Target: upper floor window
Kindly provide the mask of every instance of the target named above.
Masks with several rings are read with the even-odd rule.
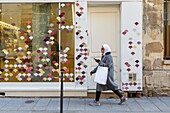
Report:
[[[170,0],[164,0],[164,58],[165,60],[169,60],[170,58]]]

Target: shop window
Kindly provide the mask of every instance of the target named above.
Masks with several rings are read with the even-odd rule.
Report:
[[[74,3],[34,3],[32,4],[0,4],[0,82],[55,82],[59,81],[60,75],[60,69],[63,68],[65,69],[64,76],[64,82],[74,82],[74,44],[75,40],[74,25],[75,22],[74,17],[75,16],[74,12]]]
[[[170,60],[170,0],[164,0],[164,59],[166,60]]]

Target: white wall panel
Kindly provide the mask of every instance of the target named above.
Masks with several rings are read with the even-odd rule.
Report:
[[[122,2],[121,7],[121,79],[122,83],[121,86],[122,90],[127,91],[138,91],[142,90],[142,2]]]

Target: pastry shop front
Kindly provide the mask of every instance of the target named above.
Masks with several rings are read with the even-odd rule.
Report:
[[[89,76],[89,71],[97,65],[92,61],[93,57],[99,57],[101,56],[98,51],[101,45],[96,45],[92,37],[91,31],[93,31],[93,27],[90,23],[94,20],[89,17],[96,17],[101,15],[90,15],[94,13],[93,7],[99,6],[105,2],[100,2],[82,1],[75,1],[71,0],[63,1],[31,1],[25,1],[7,2],[2,0],[0,4],[0,93],[3,93],[7,96],[59,96],[60,92],[61,74],[61,69],[64,69],[64,96],[86,96],[89,89],[94,89],[95,83],[92,81],[93,77]],[[124,3],[120,1],[114,1],[105,3],[106,6],[113,6],[114,11],[117,11],[117,15],[116,21],[123,23],[114,31],[117,37],[118,39],[108,44],[113,44],[118,42],[118,48],[113,51],[114,54],[113,59],[117,62],[115,65],[115,74],[117,82],[122,90],[131,90],[130,84],[127,89],[122,82],[121,76],[128,74],[127,80],[129,83],[129,78],[135,78],[137,73],[141,77],[141,68],[135,69],[131,71],[127,71],[125,62],[119,54],[124,54],[121,50],[121,43],[128,40],[121,40],[118,37],[126,36],[118,32],[119,29],[124,32],[129,28],[134,27],[126,25],[125,21],[122,17],[126,18],[129,15],[123,15],[128,7],[128,2]],[[141,22],[140,18],[131,19],[131,24],[137,22]],[[140,90],[136,86],[131,89],[133,90]],[[98,38],[102,41],[99,44],[105,43],[105,40]],[[138,59],[141,60],[141,56],[139,53]],[[118,71],[122,68],[124,73]],[[141,2],[135,2],[140,6]],[[136,79],[132,79],[138,82],[142,82]],[[121,24],[116,24],[112,26],[118,26]],[[138,30],[140,31],[141,26],[140,25]],[[123,65],[119,64],[120,60]],[[136,13],[137,17],[140,13]],[[123,27],[125,24],[127,28]],[[124,9],[121,11],[118,9]],[[114,48],[116,46],[110,46]],[[99,25],[96,23],[92,23],[94,24]],[[139,48],[141,53],[140,46]],[[97,35],[97,31],[95,31]],[[125,78],[124,82],[126,82]]]

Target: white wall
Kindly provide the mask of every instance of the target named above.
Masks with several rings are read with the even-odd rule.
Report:
[[[142,89],[142,9],[142,2],[122,2],[121,7],[121,74],[122,90],[127,91],[141,91]],[[133,74],[134,76],[136,73],[136,77],[132,77],[136,80],[132,80],[128,77]],[[135,54],[132,54],[133,53]]]

